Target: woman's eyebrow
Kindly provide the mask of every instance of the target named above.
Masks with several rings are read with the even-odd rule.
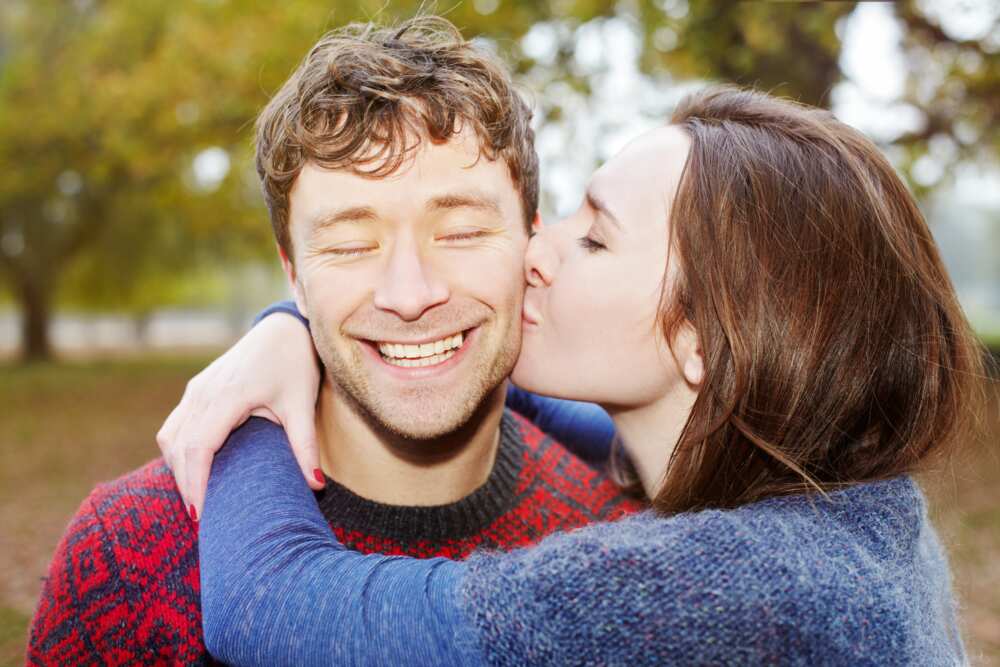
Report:
[[[604,201],[590,189],[588,188],[585,195],[588,205],[596,211],[602,214],[617,227],[620,231],[624,232],[624,227],[617,217],[608,207]]]

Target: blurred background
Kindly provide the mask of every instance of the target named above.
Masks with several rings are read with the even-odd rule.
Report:
[[[97,481],[110,479],[158,455],[153,437],[191,375],[245,330],[257,309],[286,294],[252,160],[252,125],[256,113],[324,31],[352,20],[408,18],[420,8],[441,13],[507,61],[536,110],[537,146],[542,159],[543,215],[550,220],[576,207],[587,175],[637,133],[664,120],[683,93],[709,80],[744,83],[828,108],[878,142],[916,193],[947,262],[968,316],[994,355],[1000,348],[1000,7],[996,0],[929,0],[898,2],[732,2],[696,0],[451,0],[442,3],[219,0],[1,0],[0,5],[0,664],[22,663],[26,629],[53,549],[74,510]],[[1000,664],[1000,394],[994,379],[982,435],[953,463],[923,480],[954,565],[968,646],[975,664]]]

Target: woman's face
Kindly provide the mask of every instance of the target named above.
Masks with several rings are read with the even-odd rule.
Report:
[[[657,317],[668,256],[669,212],[690,147],[689,137],[677,127],[663,126],[640,136],[592,175],[581,207],[567,219],[539,230],[529,244],[525,262],[528,287],[524,298],[522,351],[511,378],[516,384],[530,391],[626,409],[649,404],[671,391],[683,378],[659,330]]]

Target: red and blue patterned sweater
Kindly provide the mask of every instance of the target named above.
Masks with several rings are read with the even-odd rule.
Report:
[[[188,518],[169,469],[160,458],[115,481],[98,486],[82,504],[56,549],[29,634],[28,665],[215,665],[205,649],[201,629],[196,526]],[[624,497],[612,483],[514,412],[506,411],[501,426],[501,442],[494,468],[487,482],[470,496],[450,505],[435,507],[392,507],[361,498],[330,479],[317,497],[321,508],[339,541],[361,552],[461,559],[477,548],[511,549],[532,544],[554,531],[569,530],[595,521],[612,520],[642,508],[638,502]],[[257,428],[276,428],[260,419]]]

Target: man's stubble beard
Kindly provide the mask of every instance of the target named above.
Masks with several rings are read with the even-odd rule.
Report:
[[[358,415],[376,429],[406,440],[418,441],[433,440],[457,431],[469,422],[486,399],[509,375],[515,365],[520,349],[519,329],[509,332],[492,331],[493,336],[501,336],[496,354],[491,358],[478,360],[467,387],[456,387],[441,392],[416,385],[410,394],[402,399],[407,405],[394,405],[372,387],[366,374],[361,370],[364,366],[361,351],[352,345],[352,358],[345,358],[327,338],[326,329],[322,321],[311,322],[312,335],[317,352],[324,366],[326,378],[335,392]],[[481,331],[476,346],[485,345]]]

